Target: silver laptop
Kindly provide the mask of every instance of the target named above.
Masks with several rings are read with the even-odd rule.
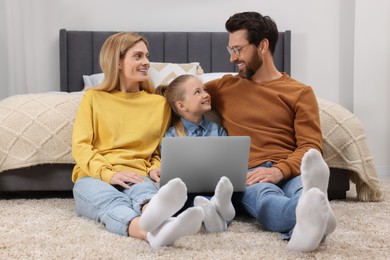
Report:
[[[161,154],[160,186],[165,185],[169,180],[179,177],[186,184],[188,193],[203,193],[214,192],[216,185],[222,176],[228,177],[232,183],[235,191],[243,191],[246,186],[246,179],[248,166],[250,143],[250,136],[224,136],[218,137],[214,136],[212,137],[164,137],[162,141]]]

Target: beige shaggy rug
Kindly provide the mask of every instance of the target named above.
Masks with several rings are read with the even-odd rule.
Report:
[[[390,178],[381,181],[381,185],[385,194],[385,200],[381,202],[357,202],[356,197],[356,190],[348,191],[348,199],[344,201],[332,201],[331,204],[338,219],[338,226],[335,232],[324,241],[316,251],[309,253],[293,253],[285,250],[286,242],[281,239],[280,234],[263,231],[260,226],[251,219],[243,217],[237,218],[229,228],[227,232],[216,234],[201,233],[179,239],[174,246],[160,249],[152,249],[145,241],[120,236],[107,232],[102,225],[75,215],[73,208],[73,199],[68,197],[62,198],[16,198],[12,196],[3,194],[0,200],[0,259],[177,259],[324,259],[390,259]]]

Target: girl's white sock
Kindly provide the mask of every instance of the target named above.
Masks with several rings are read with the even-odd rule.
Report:
[[[213,205],[211,201],[210,202],[207,198],[200,196],[196,196],[194,200],[194,205],[203,209],[204,213],[205,216],[203,221],[204,223],[205,229],[209,232],[221,232],[226,230],[227,229],[227,225],[225,220],[218,213],[216,209],[215,205]]]
[[[233,186],[230,181],[227,177],[222,177],[217,184],[214,195],[210,201],[204,197],[200,196],[197,196],[194,201],[194,205],[202,208],[205,214],[204,225],[208,232],[221,232],[227,230],[227,225],[226,221],[230,221],[234,218],[235,214],[235,210],[232,204],[231,199],[233,192]]]
[[[223,176],[217,184],[215,191],[215,193],[211,200],[212,204],[215,205],[217,211],[225,221],[230,221],[234,218],[235,214],[235,210],[231,200],[233,192],[233,186],[229,179],[227,177]]]

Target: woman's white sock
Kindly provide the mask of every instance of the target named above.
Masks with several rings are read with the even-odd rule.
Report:
[[[166,220],[159,228],[152,232],[148,232],[147,237],[148,242],[152,247],[157,248],[165,246],[173,245],[175,241],[181,237],[194,234],[200,230],[202,222],[204,218],[204,214],[203,210],[199,207],[193,207],[186,210],[176,217],[172,217]]]
[[[161,187],[156,195],[152,197],[145,210],[141,215],[140,219],[139,224],[142,229],[146,231],[151,232],[157,229],[163,223],[177,212],[182,208],[187,199],[187,190],[186,186],[182,180],[178,178],[174,178],[165,185]]]

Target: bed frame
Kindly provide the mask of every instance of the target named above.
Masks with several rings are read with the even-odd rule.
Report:
[[[150,60],[154,62],[168,62],[177,63],[200,62],[205,73],[214,72],[234,72],[237,68],[229,62],[229,55],[226,49],[228,38],[228,32],[137,32],[147,37],[149,44]],[[60,57],[60,90],[67,92],[81,91],[84,87],[82,76],[101,72],[98,59],[101,46],[108,37],[117,32],[111,31],[71,31],[62,28],[59,33]],[[68,191],[72,189],[71,174],[74,165],[66,164],[45,164],[26,168],[5,171],[0,174],[0,191]],[[278,70],[291,74],[291,31],[279,32],[279,40],[274,55],[274,61]],[[339,169],[332,169],[328,194],[331,199],[345,199],[345,193],[349,188],[349,179],[347,171]]]
[[[228,41],[228,32],[137,32],[146,37],[149,43],[150,60],[154,62],[165,62],[180,63],[199,62],[205,73],[212,72],[234,72],[236,68],[233,64],[229,62],[229,55],[226,49]],[[108,37],[117,32],[87,31],[68,31],[63,28],[60,32],[60,69],[61,91],[73,92],[82,90],[84,87],[82,76],[100,73],[101,71],[98,58],[100,50],[104,42]],[[279,40],[274,55],[274,60],[276,67],[280,70],[290,74],[291,54],[291,31],[279,32]]]

